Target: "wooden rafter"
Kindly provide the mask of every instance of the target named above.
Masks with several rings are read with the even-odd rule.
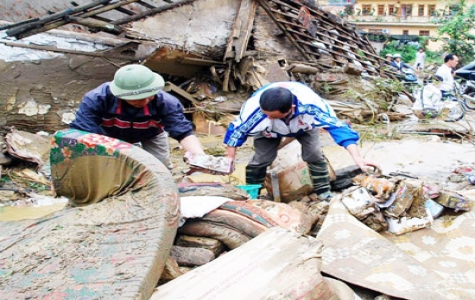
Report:
[[[118,35],[125,30],[119,26],[126,23],[131,22],[183,5],[190,3],[197,0],[165,0],[165,4],[155,6],[141,0],[96,0],[84,5],[79,5],[74,2],[71,3],[72,7],[62,11],[48,15],[42,18],[38,18],[4,26],[3,29],[8,29],[5,34],[20,39],[63,26],[70,23],[76,23],[88,27],[92,32],[103,31]],[[111,10],[118,12],[125,16],[113,20],[100,15]],[[140,6],[137,12],[133,11],[125,6],[135,4]]]
[[[303,5],[301,1],[293,0],[257,0],[262,8],[267,12],[270,17],[282,31],[291,43],[302,55],[307,61],[317,63],[324,67],[341,66],[345,64],[352,63],[360,64],[370,75],[380,75],[380,67],[383,60],[377,54],[367,39],[360,36],[353,30],[351,25],[342,20],[338,17],[317,8],[310,7]]]

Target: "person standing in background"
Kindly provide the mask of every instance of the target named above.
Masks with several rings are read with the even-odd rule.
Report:
[[[440,88],[442,93],[442,99],[448,99],[455,100],[454,92],[455,86],[455,82],[453,74],[453,69],[457,66],[459,59],[456,55],[452,54],[447,54],[444,59],[444,63],[438,68],[435,75],[440,76],[443,80],[442,84]]]
[[[417,74],[419,75],[421,70],[425,69],[424,68],[424,67],[426,56],[425,52],[423,48],[419,48],[418,52],[416,53],[415,68]]]

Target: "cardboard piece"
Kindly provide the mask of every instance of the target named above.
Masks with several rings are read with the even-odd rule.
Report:
[[[275,201],[287,203],[301,198],[311,193],[313,187],[307,163],[301,158],[301,146],[299,142],[290,138],[290,142],[283,141],[283,146],[278,152],[278,156],[271,166],[268,172],[264,186],[269,193],[273,195]],[[325,157],[328,166],[330,181],[337,179],[334,171],[328,159]]]
[[[184,156],[184,161],[189,164],[191,169],[190,173],[197,171],[213,174],[223,175],[230,174],[234,171],[234,167],[233,162],[230,158],[226,157],[218,157],[210,155],[186,152]]]
[[[266,231],[240,247],[235,249],[207,264],[188,272],[174,280],[156,288],[150,300],[177,299],[315,299],[340,299],[330,288],[320,272],[322,242],[310,237],[305,237],[277,226]]]

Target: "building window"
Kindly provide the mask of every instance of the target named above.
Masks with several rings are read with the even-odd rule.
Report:
[[[419,36],[428,36],[430,35],[430,31],[428,30],[420,30],[419,32]]]
[[[424,16],[424,5],[418,5],[418,16]]]
[[[401,7],[401,16],[405,17],[406,16],[411,16],[412,14],[412,4],[402,4]]]
[[[402,34],[404,35],[408,35],[409,33],[409,31],[407,30],[403,30]]]
[[[395,6],[393,5],[388,5],[388,13],[389,15],[393,15],[395,12]]]
[[[370,15],[372,7],[371,9],[371,5],[362,5],[362,10],[363,14],[361,15],[366,16]]]
[[[384,16],[385,14],[384,9],[384,5],[378,5],[378,16]]]
[[[428,9],[430,17],[431,16],[436,16],[436,5],[428,5]]]

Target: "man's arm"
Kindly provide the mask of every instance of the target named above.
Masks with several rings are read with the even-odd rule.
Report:
[[[183,138],[180,142],[180,143],[185,150],[185,151],[193,153],[201,154],[205,154],[203,150],[203,149],[202,145],[198,139],[195,135],[190,135]]]
[[[365,172],[369,171],[370,167],[374,167],[381,170],[380,166],[374,163],[367,161],[361,156],[358,145],[356,144],[351,144],[346,147],[346,149],[352,157],[358,167],[364,172]]]
[[[103,110],[102,105],[103,107],[102,101],[106,97],[105,92],[105,86],[104,84],[89,92],[84,96],[80,105],[76,113],[75,120],[69,124],[70,129],[71,128],[99,134],[105,135],[105,131],[101,126],[102,122]]]
[[[234,161],[236,156],[237,148],[238,147],[228,146],[227,145],[226,152],[226,157],[227,157],[233,160]]]

